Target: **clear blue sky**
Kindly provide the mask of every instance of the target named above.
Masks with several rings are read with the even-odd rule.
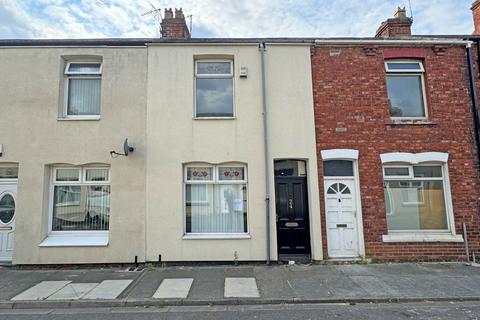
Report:
[[[185,14],[193,14],[193,37],[288,37],[297,36],[322,37],[373,36],[380,22],[393,15],[396,6],[408,4],[408,0],[277,0],[149,0],[156,8],[183,7]],[[142,17],[141,14],[152,8],[147,0],[0,0],[0,38],[91,38],[114,37],[158,37],[158,23],[154,17]],[[414,16],[413,34],[471,34],[473,27],[470,6],[473,0],[411,0]]]

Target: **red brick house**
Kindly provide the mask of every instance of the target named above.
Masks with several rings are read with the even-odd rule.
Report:
[[[479,171],[475,119],[472,103],[467,48],[471,45],[461,37],[420,37],[411,35],[412,21],[400,7],[394,17],[382,23],[374,38],[358,39],[333,39],[317,40],[311,51],[318,164],[321,207],[323,248],[326,257],[339,259],[361,257],[383,260],[466,260],[466,249],[463,233],[465,224],[470,255],[480,252]],[[476,1],[473,8],[476,17],[480,17],[480,1]],[[476,22],[476,30],[480,30],[480,18]]]

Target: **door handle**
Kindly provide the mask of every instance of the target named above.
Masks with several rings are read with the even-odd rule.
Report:
[[[293,199],[289,199],[289,208],[292,209],[293,209]]]
[[[0,230],[10,230],[14,229],[10,226],[8,227],[0,227]]]

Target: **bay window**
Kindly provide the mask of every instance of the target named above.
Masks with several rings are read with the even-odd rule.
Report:
[[[64,117],[73,119],[78,118],[97,118],[100,116],[101,96],[101,86],[102,64],[97,62],[68,62],[65,69],[65,78]]]
[[[63,231],[73,231],[77,232],[90,231],[109,231],[110,203],[110,170],[106,167],[57,167],[53,168],[52,179],[51,222],[50,229],[52,232]]]
[[[245,166],[235,164],[233,165],[221,165],[217,166],[211,165],[190,165],[185,167],[184,172],[185,200],[186,234],[243,234],[247,233],[247,174]]]

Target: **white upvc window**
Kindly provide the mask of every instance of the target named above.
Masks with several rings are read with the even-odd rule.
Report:
[[[229,60],[195,60],[195,103],[194,118],[234,118],[234,74],[233,61]]]
[[[185,213],[185,235],[216,236],[222,235],[227,236],[241,236],[247,234],[247,169],[245,165],[234,163],[232,164],[213,165],[207,164],[198,164],[186,165],[184,168],[184,177],[185,199],[184,207]]]
[[[424,75],[425,70],[422,62],[417,60],[386,60],[385,63],[388,100],[390,117],[395,120],[410,119],[424,119],[428,118],[428,112],[426,96]]]
[[[109,228],[110,208],[110,171],[109,167],[90,167],[62,166],[52,168],[51,192],[50,199],[49,234],[74,233],[81,234],[85,232],[93,232],[108,233]]]
[[[101,89],[102,63],[98,62],[93,62],[71,61],[66,64],[64,75],[64,102],[63,117],[69,119],[97,119],[100,117],[101,105]]]
[[[384,183],[384,192],[388,231],[389,235],[396,234],[412,235],[427,234],[455,234],[448,173],[446,163],[424,163],[420,164],[400,164],[384,165],[383,169]]]

